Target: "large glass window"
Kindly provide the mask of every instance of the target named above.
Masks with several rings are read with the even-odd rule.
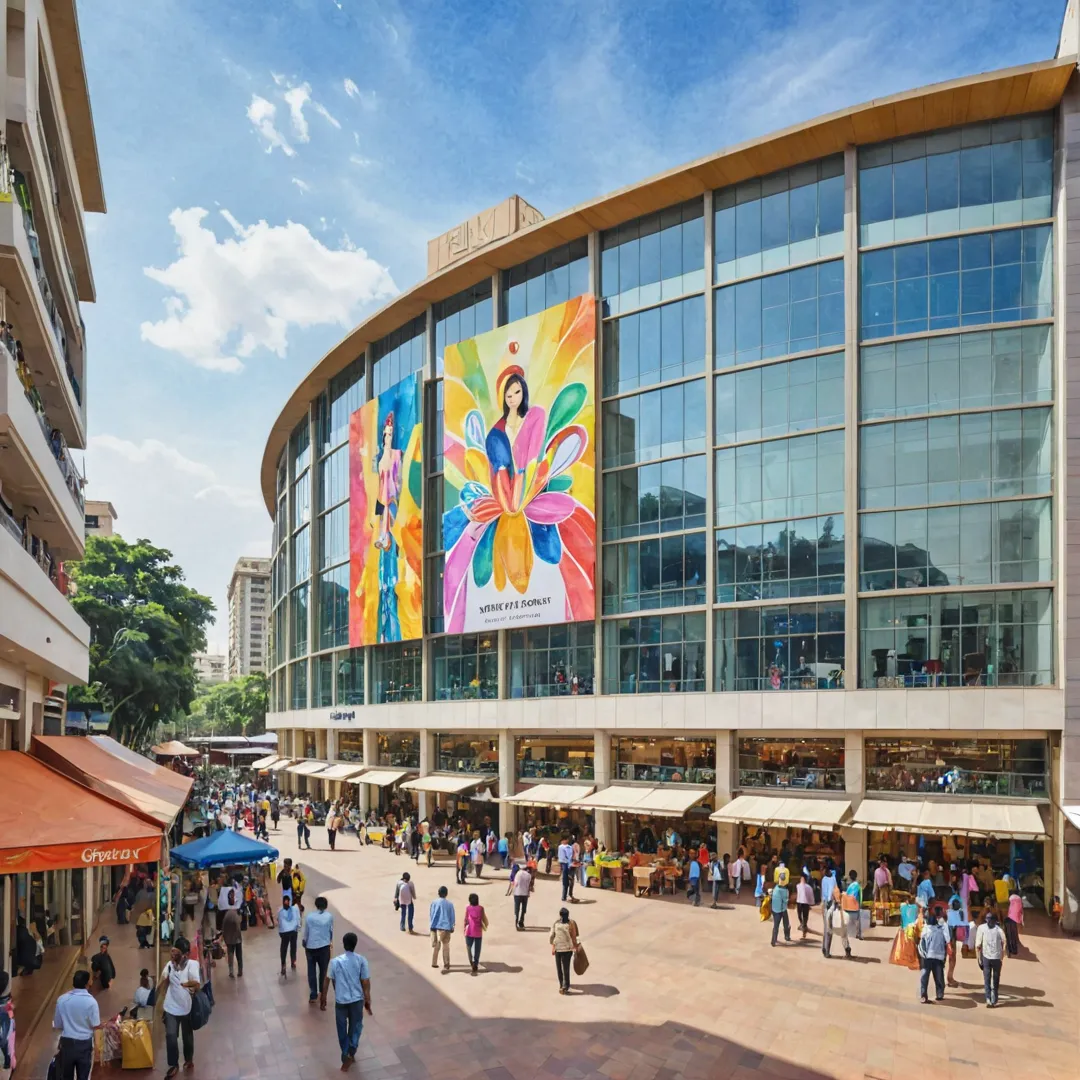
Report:
[[[421,652],[422,648],[419,642],[380,645],[373,648],[373,702],[378,704],[390,702],[410,702],[422,700]]]
[[[1051,499],[1037,499],[1007,502],[958,505],[860,515],[860,588],[864,590],[908,588],[936,588],[960,585],[1045,582],[1053,579]]]
[[[290,546],[292,575],[290,583],[294,585],[308,580],[311,575],[310,527],[306,526],[296,533]]]
[[[843,688],[845,658],[844,603],[838,602],[718,610],[716,614],[715,675],[716,690],[811,690]]]
[[[1023,118],[1008,118],[909,138],[859,151],[859,194],[860,244],[871,245],[947,232],[1050,217],[1052,213],[1053,157],[1053,116],[1043,115]]]
[[[454,700],[498,697],[498,658],[497,635],[492,633],[438,637],[430,643],[433,668],[433,700]]]
[[[705,691],[705,613],[701,613],[658,615],[608,621],[604,622],[604,692],[611,694]]]
[[[339,448],[319,463],[319,497],[318,510],[324,511],[340,503],[349,496],[349,477],[348,448],[344,446]]]
[[[336,756],[338,760],[346,762],[363,763],[363,732],[354,730],[337,730],[336,735],[337,751]]]
[[[318,523],[319,537],[318,564],[321,569],[332,566],[349,558],[349,503],[344,503],[320,517]]]
[[[305,472],[298,477],[293,486],[292,501],[292,529],[296,530],[310,521],[311,511],[310,472]]]
[[[337,676],[337,705],[363,705],[365,681],[364,664],[364,653],[361,647],[335,653]]]
[[[334,657],[329,654],[324,654],[312,658],[312,707],[327,707],[333,705],[334,677]]]
[[[839,352],[783,363],[758,366],[715,377],[715,442],[722,444],[765,438],[844,423],[844,353]]]
[[[499,770],[499,754],[497,737],[491,736],[479,738],[472,738],[467,735],[437,734],[435,738],[438,758],[437,770],[442,772],[479,773],[497,775]]]
[[[704,296],[694,296],[681,301],[642,311],[605,323],[603,333],[603,394],[611,395],[703,372],[705,364]]]
[[[425,361],[425,316],[418,316],[405,326],[377,342],[373,348],[374,362],[373,373],[374,383],[373,392],[376,396],[395,384],[407,375],[423,368]]]
[[[860,256],[862,291],[860,336],[863,340],[981,324],[1050,318],[1052,314],[1052,229],[1047,225],[941,239],[867,252]]]
[[[291,685],[291,708],[295,710],[306,709],[308,705],[308,693],[307,660],[301,660],[290,665]]]
[[[517,765],[517,777],[524,779],[594,780],[594,754],[595,746],[593,738],[556,735],[519,736],[515,741],[515,750]]]
[[[530,628],[510,631],[510,697],[524,698],[593,694],[595,658],[595,627],[593,623],[574,623]]]
[[[867,790],[914,792],[944,795],[964,795],[1048,798],[1047,767],[1048,751],[1046,739],[1009,740],[989,739],[867,738],[864,745]]]
[[[308,651],[308,629],[309,587],[306,583],[294,589],[290,597],[291,657],[304,656]]]
[[[294,430],[290,440],[290,449],[293,461],[293,477],[299,476],[311,463],[310,430],[306,416]]]
[[[705,450],[706,445],[705,404],[706,387],[703,380],[696,380],[605,402],[603,406],[604,442],[604,468]]]
[[[503,272],[503,290],[499,324],[504,324],[542,311],[551,306],[589,292],[588,241],[585,236]]]
[[[978,686],[1022,686],[1049,685],[1053,678],[1053,635],[1051,590],[1038,589],[950,594],[915,593],[908,595],[860,600],[861,676],[864,687]]]
[[[716,601],[723,602],[794,598],[843,593],[844,587],[844,515],[740,526],[716,531]]]
[[[329,388],[319,411],[319,432],[320,454],[326,454],[335,447],[347,442],[349,433],[349,418],[364,402],[366,386],[363,358],[359,358],[330,380]]]
[[[686,458],[677,458],[642,466],[622,469],[604,475],[603,537],[607,540],[699,528],[705,526],[706,484],[706,460],[704,455]]]
[[[715,282],[721,282],[752,275],[828,255],[841,254],[843,247],[844,184],[844,164],[842,154],[717,191],[714,196],[714,221]]]
[[[493,326],[493,307],[491,279],[488,278],[434,306],[436,373],[442,374],[444,350],[448,346],[491,330]]]
[[[612,754],[615,766],[615,779],[622,781],[636,781],[652,783],[716,784],[716,738],[687,738],[615,737],[612,741]]]
[[[844,287],[843,260],[836,260],[718,288],[714,294],[715,367],[723,368],[785,355],[844,345]]]
[[[420,735],[413,733],[387,733],[377,735],[378,766],[417,770],[420,766]]]
[[[657,302],[704,288],[704,201],[698,198],[666,210],[627,222],[601,234],[601,282],[605,316]]]
[[[306,730],[302,732],[302,744],[305,758],[318,758],[318,744],[317,735],[314,730]],[[294,745],[297,737],[294,733]]]
[[[843,738],[799,739],[787,739],[771,737],[739,738],[738,749],[738,788],[782,788],[792,790],[845,790],[844,764],[845,742]]]
[[[860,349],[860,419],[870,419],[1045,401],[1052,398],[1052,326],[1044,325],[908,340]]]
[[[860,506],[871,508],[954,502],[1050,492],[1051,486],[1052,454],[1051,410],[1047,407],[984,413],[975,413],[863,426],[860,430]]]
[[[605,545],[603,555],[604,580],[603,591],[603,612],[607,614],[657,608],[693,606],[704,603],[706,598],[706,532],[695,532],[639,541]]]
[[[444,608],[443,585],[445,556],[440,554],[425,559],[425,575],[423,600],[426,613],[426,625],[428,634],[442,633],[444,628]]]
[[[721,525],[831,513],[843,510],[844,466],[844,432],[840,430],[760,443],[749,444],[716,451],[715,472],[716,524]]]
[[[349,590],[350,568],[347,562],[320,575],[318,580],[319,584],[318,600],[319,606],[318,621],[319,625],[318,648],[323,649],[347,645],[349,638]]]

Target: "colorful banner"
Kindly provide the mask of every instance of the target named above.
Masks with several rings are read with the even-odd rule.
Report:
[[[444,452],[445,508],[443,518],[445,630],[454,633],[521,625],[591,620],[595,617],[595,299],[584,295],[507,326],[447,347],[444,357]]]
[[[0,849],[0,874],[13,874],[94,866],[126,865],[159,861],[163,848],[161,834],[127,839],[85,843],[68,843],[26,848]]]
[[[350,547],[349,642],[351,647],[416,639],[422,637],[422,572],[423,550],[422,517],[422,451],[421,376],[418,371],[391,387],[353,413],[350,419]]]

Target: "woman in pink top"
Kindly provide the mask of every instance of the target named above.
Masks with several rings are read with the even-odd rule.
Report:
[[[1023,903],[1020,894],[1014,889],[1009,897],[1007,914],[1004,927],[1006,936],[1008,956],[1018,956],[1019,946],[1019,926],[1023,925]]]
[[[488,922],[484,909],[480,904],[478,895],[473,893],[469,895],[464,921],[464,931],[472,976],[477,975],[481,949],[483,931],[487,928]]]

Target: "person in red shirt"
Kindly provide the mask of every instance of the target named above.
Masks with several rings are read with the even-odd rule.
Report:
[[[707,869],[710,863],[709,853],[703,842],[699,848],[697,854],[697,859],[703,870]]]

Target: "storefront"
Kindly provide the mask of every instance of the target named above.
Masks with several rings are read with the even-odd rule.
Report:
[[[401,791],[427,795],[427,803],[420,809],[427,817],[453,824],[463,822],[475,830],[483,827],[498,828],[496,777],[459,772],[449,773],[434,773],[401,783]]]
[[[435,736],[437,771],[449,773],[477,773],[497,776],[499,767],[498,736],[469,737],[471,736],[440,733]]]
[[[394,733],[377,734],[377,766],[408,770],[420,770],[420,737],[418,733]]]
[[[573,804],[593,794],[594,786],[559,782],[536,782],[523,790],[503,798],[501,802],[517,809],[516,818],[516,832],[520,834],[526,830],[568,831],[583,836],[589,833],[595,834],[594,817],[588,811],[578,808]]]
[[[328,767],[327,762],[316,760],[303,760],[286,767],[287,773],[294,777],[295,790],[297,794],[304,795],[314,799],[319,799],[323,797],[322,787],[317,782],[320,776]]]
[[[520,736],[515,739],[516,775],[520,780],[563,780],[590,781],[594,779],[595,740],[591,737],[555,735]]]
[[[401,821],[415,810],[415,802],[409,790],[400,790],[401,783],[415,774],[415,770],[392,768],[367,768],[354,778],[352,782],[368,788],[370,804],[374,809],[380,818],[392,812],[396,820]],[[361,806],[366,805],[361,794]]]
[[[677,838],[676,843],[684,846],[705,844],[709,851],[715,850],[716,832],[709,816],[714,808],[715,788],[703,787],[629,785],[617,784],[601,790],[576,802],[575,807],[593,814],[604,811],[616,814],[615,844],[619,852],[639,850],[648,855],[668,844],[673,832]]]
[[[332,800],[342,800],[346,805],[355,802],[356,790],[350,782],[364,772],[363,764],[351,763],[336,763],[329,766],[319,773],[317,778],[324,783],[326,798]]]
[[[740,737],[738,741],[738,788],[776,788],[792,790],[828,790],[843,791],[845,787],[845,742],[843,738],[812,738]]]
[[[614,737],[612,738],[613,775],[616,780],[650,783],[716,784],[716,738]]]
[[[364,762],[363,747],[363,732],[355,730],[338,730],[336,734],[336,759],[342,762],[356,763],[360,764]]]

